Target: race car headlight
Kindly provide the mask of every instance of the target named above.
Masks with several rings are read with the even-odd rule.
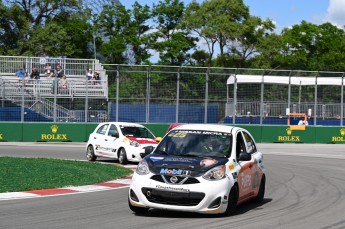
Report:
[[[130,146],[139,147],[140,145],[137,141],[133,140],[131,140],[128,138],[124,138],[124,140],[122,141],[129,143]]]
[[[138,165],[136,169],[136,173],[140,175],[145,175],[149,174],[149,168],[147,162],[145,160],[141,160]]]
[[[225,165],[220,165],[222,166],[218,166],[212,169],[205,173],[202,177],[207,180],[213,181],[215,180],[219,180],[225,178]]]
[[[140,145],[137,141],[131,140],[130,143],[131,146],[139,147]]]

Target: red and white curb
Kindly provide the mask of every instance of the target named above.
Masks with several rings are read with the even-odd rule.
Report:
[[[102,191],[123,188],[128,187],[131,181],[131,177],[127,177],[125,178],[96,184],[92,185],[78,186],[72,187],[56,188],[50,189],[36,190],[17,192],[0,193],[0,201],[7,200],[19,199],[32,198],[52,196],[62,195],[66,195],[82,193]]]

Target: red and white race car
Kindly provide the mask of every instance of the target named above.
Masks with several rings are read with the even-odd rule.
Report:
[[[90,135],[86,147],[86,158],[90,161],[95,161],[97,157],[102,157],[118,159],[121,164],[127,164],[128,161],[133,162],[139,162],[145,155],[145,148],[148,146],[156,147],[160,138],[156,138],[155,136],[149,129],[142,125],[134,123],[122,122],[107,122],[103,123],[100,123]]]

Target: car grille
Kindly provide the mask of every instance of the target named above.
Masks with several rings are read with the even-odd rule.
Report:
[[[148,201],[154,203],[170,205],[183,206],[195,206],[199,204],[205,196],[205,194],[204,193],[196,192],[183,192],[169,191],[157,189],[147,188],[142,188],[142,193],[144,194]]]
[[[150,178],[153,180],[164,183],[173,184],[184,185],[188,184],[192,184],[201,183],[195,178],[191,177],[175,176],[177,179],[177,181],[173,183],[171,182],[170,178],[173,177],[173,176],[169,175],[154,175]]]

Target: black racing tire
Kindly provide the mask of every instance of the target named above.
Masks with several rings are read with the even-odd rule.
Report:
[[[228,202],[226,210],[224,213],[224,215],[228,216],[232,215],[236,212],[238,199],[238,189],[236,185],[234,185],[231,189],[229,193],[228,200]]]
[[[134,206],[131,204],[129,199],[128,198],[128,203],[130,210],[131,210],[136,213],[139,214],[147,214],[149,210],[149,208],[140,207]]]
[[[260,187],[258,193],[259,194],[255,197],[254,201],[257,203],[262,203],[264,199],[265,191],[265,187],[266,179],[264,175],[263,175],[261,180]]]
[[[88,161],[95,161],[97,158],[97,156],[95,156],[94,149],[92,145],[89,145],[87,148],[86,153],[86,157]]]
[[[126,151],[124,148],[121,148],[118,156],[119,163],[123,165],[126,165],[128,162]]]

